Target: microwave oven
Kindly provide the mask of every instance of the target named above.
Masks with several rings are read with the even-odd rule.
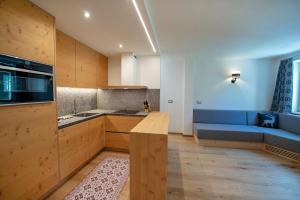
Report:
[[[7,105],[23,104],[27,104],[49,102],[54,100],[54,85],[53,66],[36,62],[23,59],[16,57],[5,55],[0,55],[0,106]]]

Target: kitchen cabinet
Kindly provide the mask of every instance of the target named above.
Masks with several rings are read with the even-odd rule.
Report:
[[[88,136],[89,134],[89,142],[88,146],[89,150],[89,157],[91,158],[104,148],[105,144],[105,117],[99,117],[88,121],[89,131]]]
[[[76,42],[76,80],[77,82],[76,86],[78,87],[91,88],[96,88],[97,86],[97,70],[100,66],[99,54],[97,52],[83,44],[79,42]]]
[[[90,159],[98,153],[104,148],[105,142],[105,121],[103,116],[83,122],[59,130],[59,158],[61,179],[64,179]]]
[[[106,116],[106,142],[105,146],[108,148],[116,150],[127,151],[128,153],[129,149],[130,138],[129,134],[130,130],[135,127],[138,123],[142,121],[144,118],[143,116],[125,116],[110,115]]]
[[[108,61],[107,57],[101,54],[89,47],[83,44],[62,32],[58,30],[56,32],[56,64],[57,68],[56,73],[56,78],[57,86],[68,87],[93,88],[106,88],[108,80]]]
[[[1,107],[0,114],[0,199],[14,200],[25,199],[39,199],[59,182],[58,156],[56,110],[56,102],[50,103]],[[6,1],[0,0],[0,53],[19,57],[47,64],[54,65],[55,55],[55,18],[27,0],[8,0]]]
[[[56,32],[56,85],[59,86],[66,86],[71,87],[76,85],[76,73],[75,56],[76,48],[75,50],[76,40],[70,37],[62,32],[58,30]]]
[[[88,138],[88,122],[83,122],[78,124],[59,130],[58,134],[59,148],[59,164],[61,179],[65,178],[73,172],[88,160],[89,156],[89,152],[88,145],[89,147]]]
[[[99,55],[99,61],[100,65],[97,69],[97,87],[100,88],[106,88],[108,84],[108,58],[100,54]]]

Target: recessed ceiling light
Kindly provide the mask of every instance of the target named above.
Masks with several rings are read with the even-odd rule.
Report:
[[[119,44],[119,48],[123,48],[123,45],[121,44]]]
[[[154,53],[156,53],[156,50],[153,43],[147,28],[141,14],[137,4],[136,1],[137,0],[132,0],[133,4],[135,8],[139,18],[141,22],[143,27],[148,39]]]
[[[84,17],[86,18],[90,18],[90,13],[87,11],[84,12]]]

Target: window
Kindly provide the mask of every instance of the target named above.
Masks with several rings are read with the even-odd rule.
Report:
[[[300,58],[299,60],[295,60],[293,63],[293,99],[292,112],[298,114],[300,114]]]

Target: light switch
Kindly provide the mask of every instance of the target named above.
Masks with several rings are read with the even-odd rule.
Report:
[[[196,103],[196,104],[200,104],[198,105],[202,104],[202,101],[201,100],[197,100]]]
[[[173,103],[173,100],[168,100],[168,103]]]

